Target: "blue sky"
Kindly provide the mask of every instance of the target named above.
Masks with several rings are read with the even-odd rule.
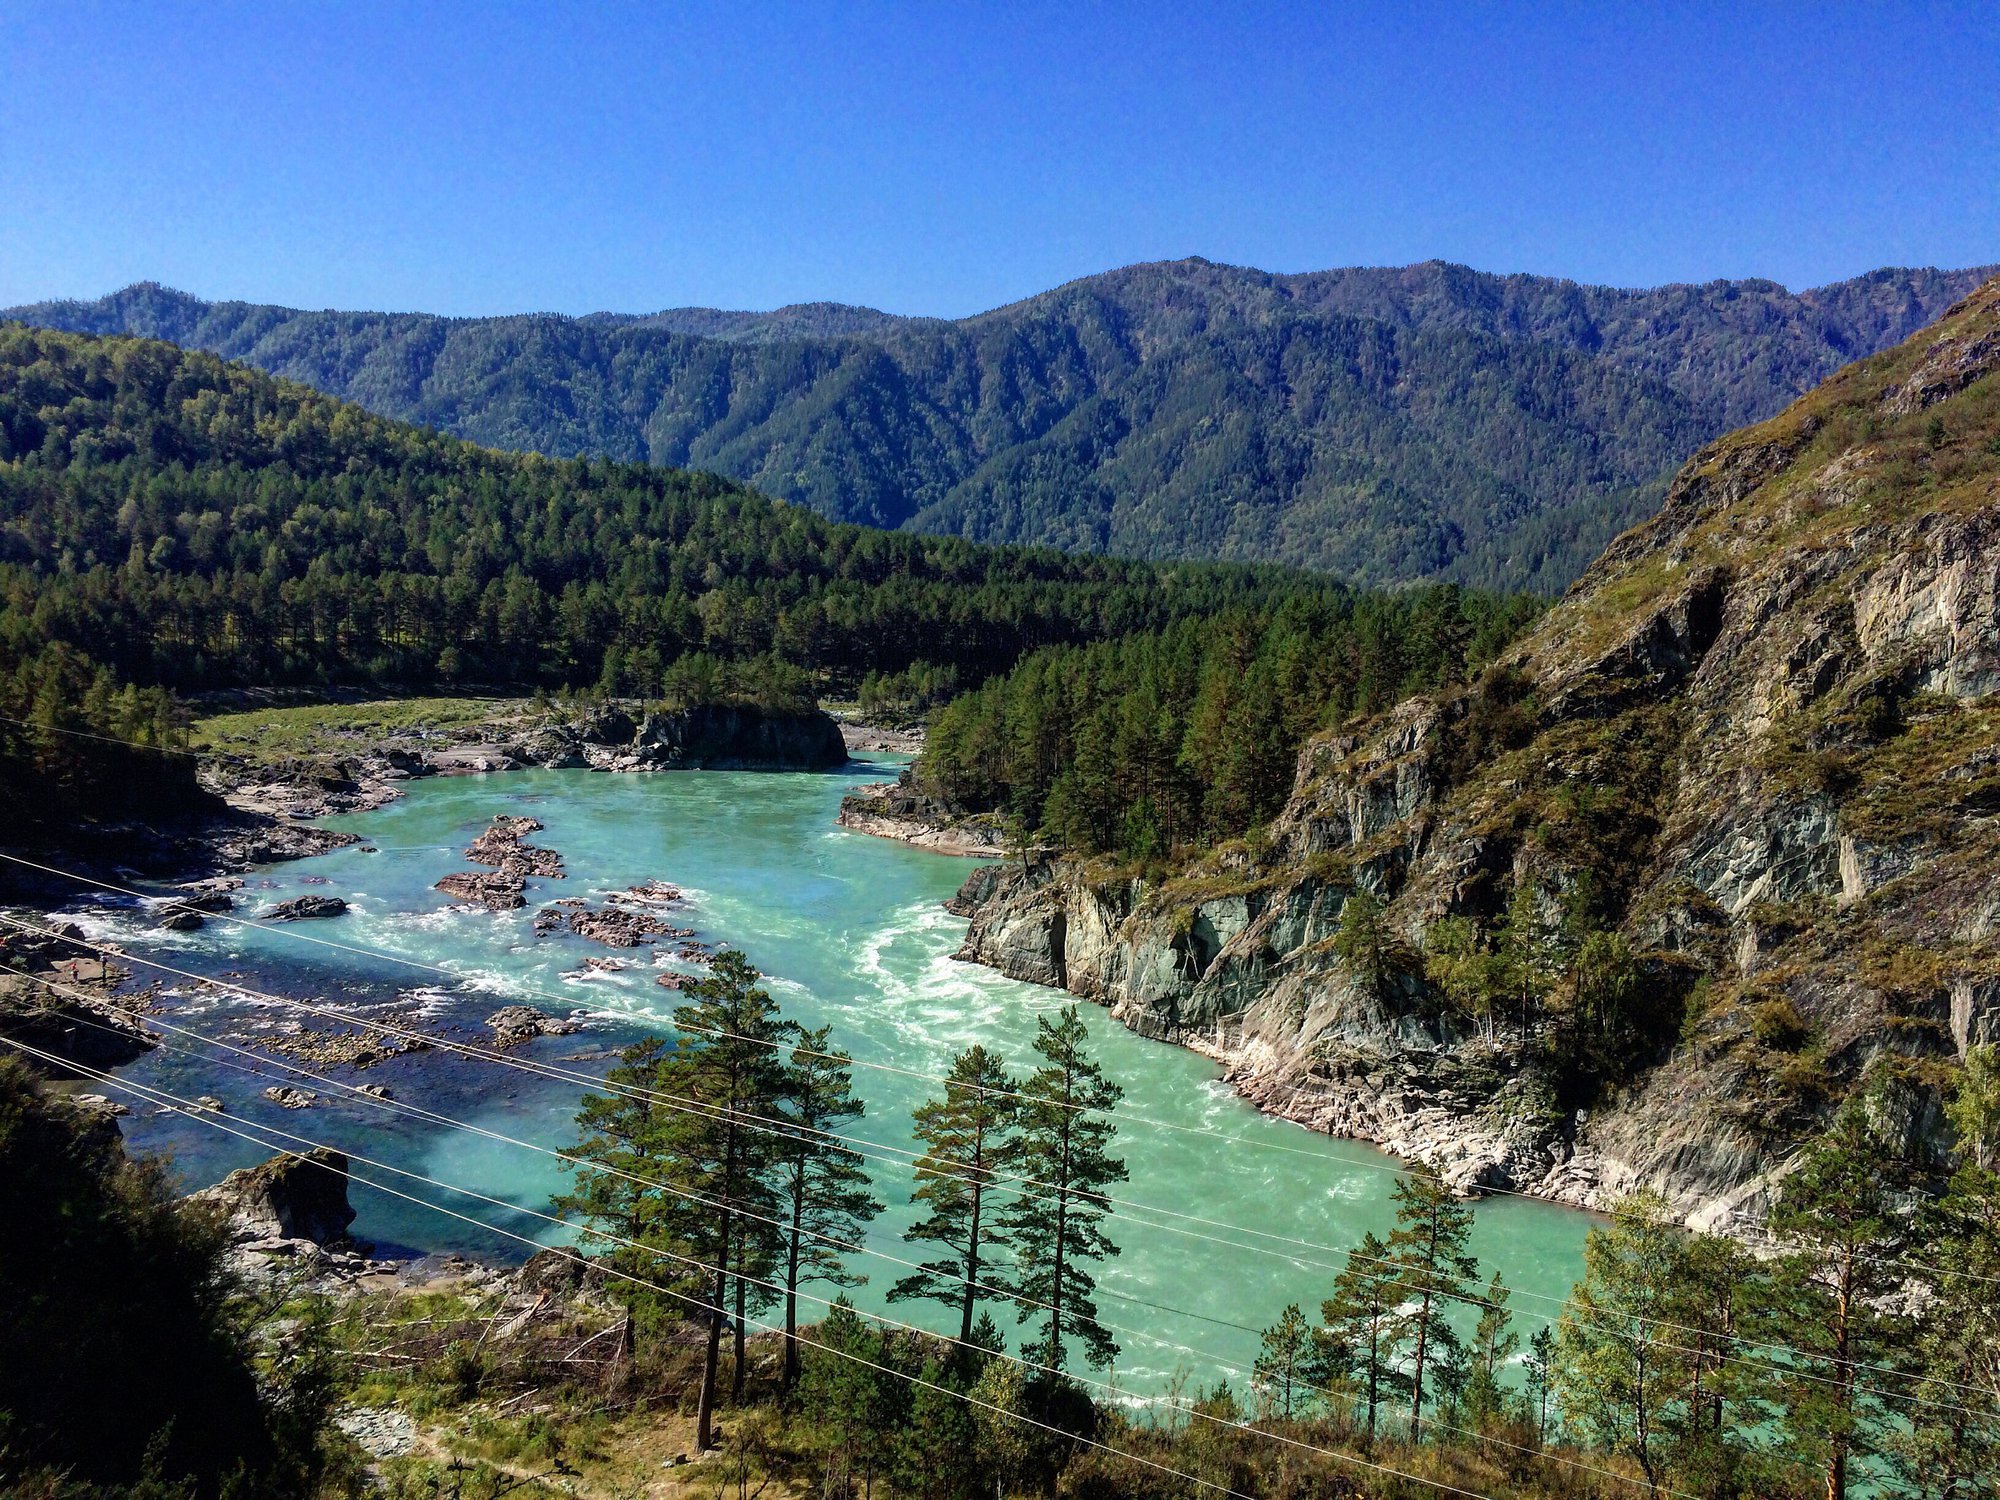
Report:
[[[1882,265],[2000,262],[2000,25],[1989,5],[1542,6],[820,5],[110,5],[0,1],[0,305],[157,279],[201,294],[304,305],[484,312],[852,301],[904,312],[962,316],[1119,263],[1193,255],[1281,270],[1444,259],[1626,285],[1756,274],[1803,287]]]

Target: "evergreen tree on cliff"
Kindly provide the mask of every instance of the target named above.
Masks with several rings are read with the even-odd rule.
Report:
[[[1020,1088],[1018,1139],[1007,1164],[1034,1185],[1005,1210],[1001,1222],[1018,1247],[1017,1293],[1022,1323],[1045,1317],[1045,1330],[1028,1349],[1037,1360],[1055,1372],[1065,1368],[1071,1339],[1082,1343],[1088,1363],[1100,1367],[1115,1358],[1118,1346],[1097,1318],[1093,1296],[1095,1282],[1086,1264],[1120,1253],[1101,1227],[1109,1204],[1104,1190],[1128,1177],[1124,1161],[1109,1154],[1116,1127],[1107,1116],[1123,1095],[1085,1051],[1086,1032],[1075,1004],[1064,1007],[1055,1023],[1039,1017],[1035,1049],[1046,1061]]]
[[[799,1286],[813,1280],[843,1287],[860,1284],[866,1277],[846,1269],[844,1248],[857,1245],[869,1222],[885,1208],[873,1195],[859,1154],[837,1139],[848,1124],[864,1115],[864,1103],[853,1095],[849,1054],[831,1047],[829,1026],[801,1032],[787,1068],[780,1108],[787,1127],[776,1144],[777,1191],[783,1206],[785,1329],[784,1383],[788,1388],[796,1382],[800,1367],[797,1309]]]
[[[998,1167],[1009,1158],[1017,1115],[1016,1085],[998,1055],[977,1044],[954,1057],[942,1099],[927,1101],[914,1112],[915,1133],[926,1149],[915,1165],[916,1186],[911,1200],[926,1207],[929,1215],[904,1232],[908,1242],[937,1245],[946,1253],[899,1280],[888,1294],[891,1301],[927,1298],[957,1309],[960,1321],[958,1341],[962,1349],[971,1347],[978,1304],[983,1298],[1013,1295],[1002,1256],[1012,1247],[997,1205],[990,1200]]]

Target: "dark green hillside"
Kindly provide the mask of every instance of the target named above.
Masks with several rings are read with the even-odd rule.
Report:
[[[1390,688],[1448,680],[1465,667],[1457,648],[1406,651],[1403,638],[1421,611],[1443,608],[1456,623],[1454,641],[1503,628],[1520,611],[1457,590],[1371,598],[1323,577],[1233,566],[1126,562],[841,526],[709,474],[490,451],[168,344],[53,333],[0,325],[0,714],[156,743],[172,737],[170,691],[262,684],[511,682],[703,701],[726,697],[790,705],[820,689],[899,677],[932,693],[977,683],[1032,651],[1227,617],[1251,629],[1283,607]],[[118,766],[99,768],[73,742],[0,723],[0,747],[41,805],[91,805],[135,784]]]
[[[145,284],[92,303],[42,303],[11,315],[71,331],[137,334],[206,349],[394,415],[497,447],[714,469],[838,520],[1142,557],[1268,560],[1328,569],[1363,582],[1442,576],[1494,587],[1559,591],[1612,535],[1656,506],[1668,475],[1704,440],[1776,409],[1840,365],[1908,335],[1978,283],[1980,272],[1887,271],[1798,295],[1763,281],[1624,291],[1527,276],[1495,277],[1444,264],[1282,276],[1194,260],[1117,270],[960,322],[904,318],[828,303],[755,314],[684,308],[643,317],[453,319],[211,303]]]

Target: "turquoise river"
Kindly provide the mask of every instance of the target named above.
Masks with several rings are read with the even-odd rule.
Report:
[[[601,1073],[617,1046],[664,1026],[675,1001],[644,949],[620,972],[586,969],[583,959],[615,951],[567,934],[536,938],[533,913],[558,896],[590,898],[658,878],[683,889],[688,904],[674,920],[748,954],[791,1019],[831,1030],[853,1057],[867,1115],[855,1129],[887,1158],[871,1165],[886,1211],[854,1265],[870,1279],[849,1293],[859,1306],[941,1328],[943,1309],[882,1300],[907,1256],[908,1180],[894,1158],[911,1147],[909,1116],[956,1050],[980,1041],[1025,1068],[1037,1019],[1069,998],[952,959],[965,925],[941,909],[969,864],[834,827],[838,799],[854,782],[883,774],[880,758],[834,774],[528,772],[419,781],[387,808],[339,820],[362,844],[253,873],[242,912],[303,893],[340,894],[352,907],[342,918],[262,930],[213,921],[194,934],[158,932],[139,903],[76,902],[65,914],[92,934],[190,972],[484,1044],[484,1016],[508,1002],[579,1016],[582,1031],[533,1041],[519,1053],[570,1072]],[[1292,1302],[1315,1311],[1349,1246],[1390,1226],[1394,1162],[1364,1145],[1329,1139],[1258,1113],[1233,1095],[1208,1059],[1133,1035],[1089,1004],[1081,1007],[1098,1057],[1125,1093],[1118,1142],[1131,1172],[1109,1230],[1124,1252],[1101,1268],[1100,1312],[1123,1346],[1115,1376],[1128,1390],[1158,1390],[1175,1377],[1246,1384],[1260,1329]],[[182,1095],[219,1095],[236,1125],[259,1124],[506,1201],[514,1212],[356,1163],[356,1235],[386,1247],[520,1258],[526,1246],[363,1185],[371,1177],[546,1243],[566,1238],[564,1227],[534,1216],[567,1182],[561,1162],[534,1149],[441,1126],[235,1056],[233,1067],[173,1035],[123,1076]],[[395,1098],[539,1147],[567,1146],[581,1088],[435,1048],[329,1076],[387,1086]],[[1588,1216],[1535,1201],[1501,1197],[1478,1205],[1474,1243],[1484,1272],[1500,1271],[1524,1336],[1554,1314],[1579,1271]],[[531,882],[527,909],[501,915],[454,906],[432,883],[464,865],[461,848],[497,813],[528,813],[546,825],[532,840],[564,854],[568,879]],[[134,1149],[167,1152],[190,1187],[271,1153],[186,1114],[135,1104],[124,1128]],[[160,1019],[248,1045],[290,1028],[339,1029],[330,1022],[191,981],[168,979]],[[313,1108],[283,1111],[261,1097],[271,1084],[299,1084],[320,1096]]]

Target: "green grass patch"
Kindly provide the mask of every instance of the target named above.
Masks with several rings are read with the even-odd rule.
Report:
[[[401,735],[454,735],[528,714],[530,700],[492,697],[425,697],[279,707],[217,715],[196,720],[189,733],[193,747],[264,761],[354,752],[378,740]]]

